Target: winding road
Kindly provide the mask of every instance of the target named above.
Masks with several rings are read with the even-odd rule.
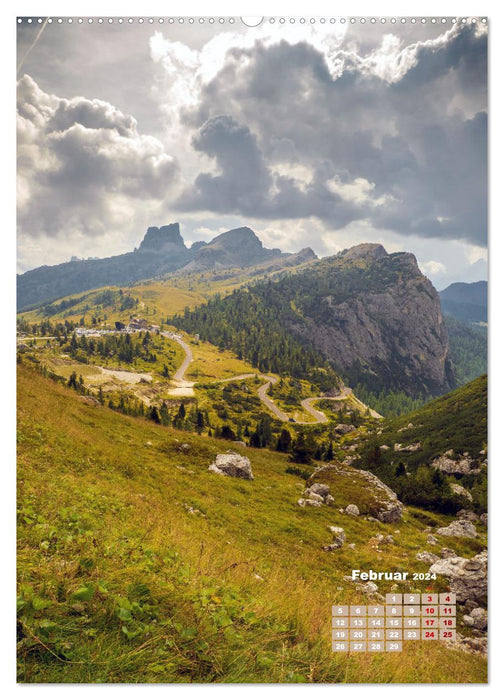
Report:
[[[174,340],[181,346],[185,353],[184,360],[173,376],[172,381],[174,386],[169,393],[174,396],[194,396],[194,389],[193,389],[195,382],[192,382],[185,379],[185,373],[193,360],[193,355],[190,347],[179,335],[168,332],[162,332],[161,335],[167,339]]]
[[[330,420],[322,411],[314,408],[311,404],[320,400],[341,401],[351,397],[363,411],[368,410],[373,418],[383,418],[380,414],[367,406],[353,395],[350,387],[343,387],[339,395],[330,397],[321,395],[302,399],[301,404],[304,410],[314,417],[315,421],[293,421],[285,412],[281,410],[267,394],[270,387],[278,382],[278,377],[257,373],[247,373],[216,381],[213,383],[227,383],[257,377],[266,381],[258,389],[258,396],[262,403],[282,422],[292,422],[303,425],[312,425],[316,423],[326,423]],[[176,341],[183,349],[185,353],[185,358],[173,377],[173,382],[177,385],[169,392],[173,395],[186,396],[193,396],[195,382],[191,382],[184,379],[185,373],[193,359],[192,349],[179,335],[165,332],[160,334],[165,337]]]

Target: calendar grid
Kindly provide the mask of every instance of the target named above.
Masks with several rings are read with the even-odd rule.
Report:
[[[388,593],[385,597],[385,604],[369,605],[332,605],[332,648],[334,652],[402,652],[404,641],[456,640],[456,595],[450,592],[442,593],[428,593],[419,594]]]

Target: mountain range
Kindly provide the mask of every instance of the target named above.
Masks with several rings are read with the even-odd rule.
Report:
[[[455,387],[455,376],[449,354],[448,334],[444,324],[438,295],[431,282],[421,272],[413,255],[409,253],[387,253],[382,245],[362,244],[315,262],[297,273],[236,290],[226,297],[212,299],[207,304],[168,320],[184,330],[194,333],[220,347],[229,348],[264,371],[285,372],[314,379],[308,368],[326,363],[353,385],[359,383],[372,387],[374,391],[403,391],[410,395],[438,395]],[[305,356],[311,358],[307,364],[303,362]]]
[[[295,254],[286,254],[277,249],[267,249],[249,227],[242,227],[225,232],[212,239],[209,243],[195,241],[189,249],[184,243],[178,222],[160,227],[149,227],[139,247],[132,252],[100,259],[76,260],[53,266],[41,266],[17,276],[17,304],[20,311],[34,305],[76,293],[109,285],[123,285],[177,271],[191,272],[248,267],[271,261],[280,261],[286,267],[317,258],[309,247]]]
[[[488,284],[485,280],[473,283],[454,283],[439,293],[443,312],[461,321],[473,323],[487,323],[487,306]]]

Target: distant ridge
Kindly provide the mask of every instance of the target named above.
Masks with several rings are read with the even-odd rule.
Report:
[[[480,281],[473,283],[454,283],[439,293],[443,313],[447,314],[454,317],[459,320],[472,323],[487,322],[487,306],[488,284],[486,281]]]
[[[247,227],[238,228],[218,235],[208,243],[198,242],[187,249],[178,222],[158,227],[149,227],[138,249],[124,254],[100,259],[76,260],[53,266],[42,266],[17,276],[17,305],[19,310],[69,295],[109,285],[123,285],[180,270],[186,272],[250,267],[268,261],[280,261],[287,266],[298,264],[296,256],[300,256],[299,263],[317,257],[309,248],[294,254],[284,254],[278,249],[266,249],[253,230]]]

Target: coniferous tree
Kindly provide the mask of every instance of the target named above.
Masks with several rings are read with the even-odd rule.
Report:
[[[277,451],[286,453],[289,452],[292,444],[292,438],[290,433],[287,429],[283,428],[281,431],[277,441],[276,449]]]

